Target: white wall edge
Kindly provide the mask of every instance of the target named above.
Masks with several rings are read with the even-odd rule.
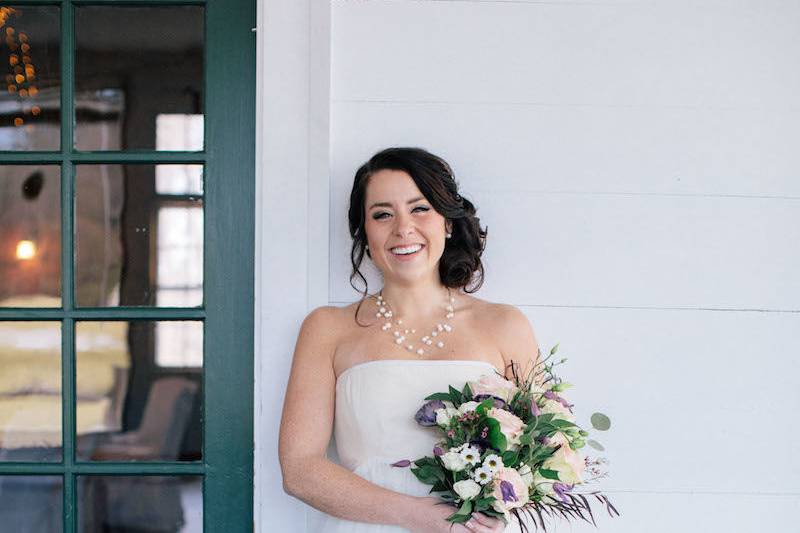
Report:
[[[328,303],[329,235],[330,6],[327,0],[257,0],[256,172],[255,254],[254,409],[254,532],[297,530],[307,514],[306,506],[283,492],[277,455],[277,430],[296,335],[304,316],[311,308]]]

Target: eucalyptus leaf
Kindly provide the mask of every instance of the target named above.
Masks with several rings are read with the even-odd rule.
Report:
[[[594,428],[600,431],[605,431],[609,429],[611,424],[609,417],[601,413],[597,412],[591,416],[591,423]]]
[[[598,442],[592,439],[590,439],[586,441],[586,442],[589,446],[599,451],[605,451],[605,448]]]

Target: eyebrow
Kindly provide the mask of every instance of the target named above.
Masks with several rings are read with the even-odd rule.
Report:
[[[392,204],[388,202],[377,202],[372,204],[368,209],[372,209],[376,207],[392,207]],[[423,197],[425,196],[418,196],[407,201],[407,204],[411,204],[418,201],[426,199]]]

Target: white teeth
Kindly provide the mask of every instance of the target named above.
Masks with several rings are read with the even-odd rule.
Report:
[[[391,249],[391,252],[397,254],[401,255],[405,255],[413,253],[421,249],[423,245],[416,244],[418,245],[414,245],[407,247],[400,247]]]

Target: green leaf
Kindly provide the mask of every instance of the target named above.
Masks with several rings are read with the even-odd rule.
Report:
[[[539,471],[540,475],[545,478],[554,480],[558,481],[560,479],[557,471],[546,469],[541,468]]]
[[[441,393],[435,393],[430,395],[425,398],[425,400],[434,400],[447,401],[451,401],[451,395],[448,393],[443,393],[439,392]]]
[[[596,412],[591,416],[591,420],[592,426],[596,429],[601,431],[605,431],[609,429],[611,424],[609,417],[601,413]]]
[[[470,387],[468,383],[465,383],[462,393],[463,398],[465,402],[467,401],[471,401],[473,398],[473,394]]]
[[[465,500],[459,509],[455,514],[460,515],[467,515],[471,514],[472,510],[473,503],[472,500]]]
[[[425,466],[429,466],[438,467],[440,466],[439,462],[433,457],[424,457],[414,461],[414,464],[419,467]]]
[[[480,403],[475,409],[476,413],[481,416],[485,415],[487,410],[493,407],[494,403],[494,398],[488,398]]]
[[[577,427],[576,423],[566,420],[557,418],[552,420],[549,424],[556,428],[563,429],[571,427]]]
[[[505,466],[510,467],[516,467],[519,460],[519,453],[515,451],[505,451],[502,455],[503,462]]]
[[[466,500],[456,512],[447,518],[447,521],[454,523],[461,523],[465,522],[470,519],[472,511],[472,500]]]
[[[457,406],[463,403],[462,396],[462,395],[458,390],[451,386],[449,386],[449,390],[451,401]]]
[[[492,447],[501,452],[505,451],[507,447],[507,440],[500,428],[500,425],[498,421],[492,418],[487,418],[486,423],[489,428],[488,439]]]
[[[550,351],[550,355],[552,355],[556,353],[558,349],[559,345],[559,343],[555,344]]]

